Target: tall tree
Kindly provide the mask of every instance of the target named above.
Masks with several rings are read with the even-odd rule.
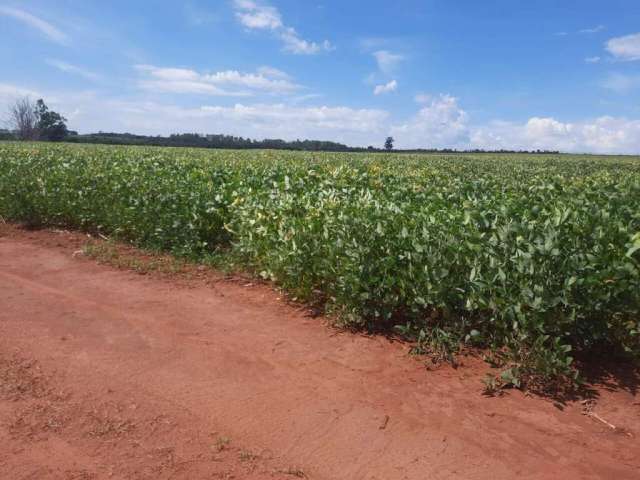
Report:
[[[38,116],[36,112],[36,107],[28,97],[25,97],[17,100],[9,107],[9,112],[8,125],[10,130],[14,131],[19,140],[30,141],[38,139]]]
[[[68,135],[68,130],[66,124],[66,119],[60,114],[49,109],[42,99],[39,99],[36,104],[35,113],[38,119],[37,127],[38,127],[40,137],[42,140],[53,141],[63,141]]]
[[[393,149],[394,145],[394,141],[395,141],[393,137],[389,136],[390,137],[387,137],[385,141],[384,148],[388,151],[394,150]]]

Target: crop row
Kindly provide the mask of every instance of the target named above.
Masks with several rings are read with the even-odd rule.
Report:
[[[640,160],[633,158],[489,155],[385,155],[215,151],[175,149],[24,144],[4,144],[0,146],[0,214],[14,220],[100,231],[143,246],[201,259],[224,252],[304,300],[319,303],[346,325],[377,330],[394,328],[418,339],[422,348],[446,354],[465,344],[492,349],[496,360],[507,366],[501,381],[517,384],[532,375],[544,379],[573,376],[575,351],[583,355],[618,354],[639,357],[640,346]]]

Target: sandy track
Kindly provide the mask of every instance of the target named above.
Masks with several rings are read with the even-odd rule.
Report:
[[[456,370],[446,367],[430,372],[408,355],[405,346],[387,340],[334,332],[303,311],[284,304],[269,288],[222,281],[187,285],[101,266],[74,253],[78,236],[48,232],[20,232],[14,229],[0,239],[0,450],[0,479],[179,478],[295,478],[303,473],[311,479],[553,479],[640,478],[640,400],[635,384],[601,389],[593,411],[622,430],[623,434],[584,414],[579,401],[560,407],[551,401],[512,392],[499,399],[482,397],[483,366],[473,362]]]

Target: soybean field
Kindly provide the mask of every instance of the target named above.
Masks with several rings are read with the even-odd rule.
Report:
[[[282,287],[298,300],[318,305],[345,327],[397,333],[416,341],[418,349],[447,359],[463,348],[480,348],[502,370],[496,381],[503,385],[577,378],[580,359],[596,359],[603,355],[632,360],[640,358],[640,157],[495,154],[414,154],[318,153],[263,150],[243,151],[25,143],[0,143],[0,215],[6,220],[37,226],[59,226],[104,234],[148,249],[165,251],[200,262],[229,261]]]

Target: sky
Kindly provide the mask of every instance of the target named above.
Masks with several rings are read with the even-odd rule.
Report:
[[[174,133],[220,133],[255,138],[311,139],[339,141],[354,146],[382,146],[387,135],[394,136],[398,148],[548,149],[575,152],[640,154],[640,0],[401,0],[394,2],[375,0],[171,0],[121,1],[62,0],[0,1],[0,119],[17,97],[44,98],[50,107],[66,116],[69,127],[82,133],[109,131],[159,135]]]

